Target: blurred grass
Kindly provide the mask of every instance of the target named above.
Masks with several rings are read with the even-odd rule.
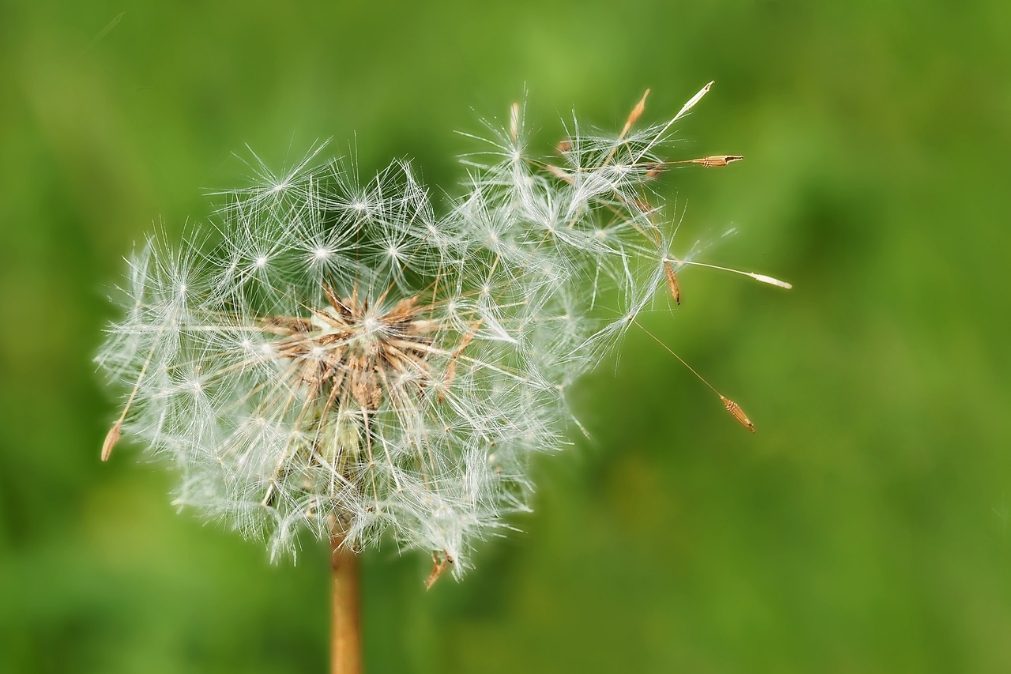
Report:
[[[452,157],[468,147],[451,129],[476,129],[475,114],[499,114],[527,86],[530,114],[546,147],[559,135],[555,121],[575,104],[583,117],[614,128],[646,85],[654,89],[647,114],[670,112],[709,78],[718,85],[682,128],[684,155],[741,152],[748,160],[723,171],[678,171],[666,180],[687,208],[684,242],[739,226],[740,235],[712,251],[711,259],[780,274],[798,287],[789,295],[702,272],[684,274],[685,306],[649,316],[647,325],[744,405],[761,430],[748,438],[676,363],[641,334],[630,334],[617,359],[578,390],[578,405],[596,440],[539,464],[536,513],[517,522],[526,532],[486,546],[467,581],[422,591],[426,561],[385,550],[367,556],[365,632],[369,671],[438,672],[1011,672],[1011,428],[1009,410],[1007,178],[1003,163],[1011,142],[1010,11],[1006,3],[564,2],[366,4],[104,2],[0,4],[0,316],[0,672],[323,672],[326,661],[326,553],[308,542],[298,566],[268,567],[263,549],[172,511],[165,495],[171,478],[126,447],[109,466],[98,466],[97,449],[113,411],[89,364],[109,312],[102,289],[120,275],[122,254],[160,217],[170,232],[208,215],[205,189],[242,183],[248,170],[229,154],[247,143],[278,167],[319,137],[335,136],[337,152],[353,137],[365,172],[396,155],[414,155],[430,183],[450,186],[462,176]]]

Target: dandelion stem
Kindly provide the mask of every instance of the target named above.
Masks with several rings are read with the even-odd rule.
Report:
[[[360,609],[360,590],[358,560],[357,555],[343,544],[344,539],[341,533],[332,533],[331,538],[331,567],[332,597],[331,610],[331,674],[360,674],[362,670],[361,661]]]

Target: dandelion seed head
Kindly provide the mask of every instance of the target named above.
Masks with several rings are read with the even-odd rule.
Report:
[[[509,515],[529,510],[528,462],[535,453],[563,449],[572,415],[565,397],[568,386],[597,363],[670,279],[656,261],[671,264],[666,252],[671,231],[646,184],[673,120],[634,131],[646,96],[619,135],[589,134],[573,122],[558,167],[528,154],[521,104],[511,106],[505,129],[490,125],[484,153],[463,158],[469,175],[463,192],[438,211],[408,161],[395,161],[366,182],[346,159],[323,160],[319,144],[292,168],[273,172],[256,156],[250,164],[257,184],[226,193],[212,230],[175,248],[153,237],[131,255],[122,294],[123,317],[111,326],[96,362],[128,393],[122,417],[105,439],[104,459],[123,432],[173,464],[180,477],[173,502],[225,522],[246,536],[266,538],[271,557],[294,556],[298,530],[326,539],[335,529],[357,550],[391,536],[401,548],[434,553],[458,575],[468,568],[474,543],[509,528]],[[708,85],[678,112],[683,116],[708,92]],[[787,287],[771,277],[751,275],[759,281]]]

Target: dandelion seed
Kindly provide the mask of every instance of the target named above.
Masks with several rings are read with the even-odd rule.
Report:
[[[643,114],[645,110],[645,106],[646,100],[650,93],[650,89],[647,88],[638,102],[630,113],[618,137],[619,139],[623,139]]]
[[[426,579],[425,584],[426,590],[430,590],[439,579],[448,567],[453,564],[453,560],[448,553],[442,553],[441,555],[437,553],[433,553],[433,568]]]
[[[671,262],[664,260],[664,271],[669,293],[676,305],[680,306],[681,302],[681,294],[679,281],[675,270]]]
[[[544,167],[550,174],[559,179],[570,184],[574,182],[573,176],[568,173],[563,169],[554,165],[548,164]]]
[[[106,436],[103,444],[100,457],[103,462],[106,462],[110,458],[112,450],[119,440],[121,436],[122,421],[118,421],[111,427]]]
[[[673,356],[696,378],[717,395],[727,412],[740,424],[752,432],[756,431],[755,426],[737,403],[726,397],[721,393],[705,378],[693,367],[655,335],[640,324],[637,323],[638,327],[653,340],[658,343],[661,347]]]
[[[710,90],[714,83],[711,81],[685,103],[671,121],[672,123],[678,121],[692,109]]]
[[[753,433],[757,430],[752,422],[744,412],[742,408],[734,401],[721,395],[720,399],[727,412],[741,425]]]
[[[671,163],[690,163],[700,165],[704,167],[724,167],[732,163],[744,160],[742,155],[715,155],[700,158],[680,161]]]
[[[788,290],[793,288],[792,284],[788,282],[769,276],[763,274],[751,273],[746,274],[757,281],[767,284],[776,286]]]
[[[690,260],[673,260],[680,265],[687,265],[711,269],[735,274],[747,277],[764,284],[771,285],[784,289],[789,290],[793,288],[792,283],[763,274],[741,270],[719,265]]]
[[[656,162],[648,165],[647,170],[645,175],[647,179],[654,179],[661,173],[666,170],[666,166],[660,162]]]

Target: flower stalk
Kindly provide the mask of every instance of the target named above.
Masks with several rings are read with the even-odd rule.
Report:
[[[331,535],[331,627],[330,631],[331,651],[331,674],[361,674],[362,668],[360,618],[360,583],[358,555],[344,544],[344,537],[337,533]]]

